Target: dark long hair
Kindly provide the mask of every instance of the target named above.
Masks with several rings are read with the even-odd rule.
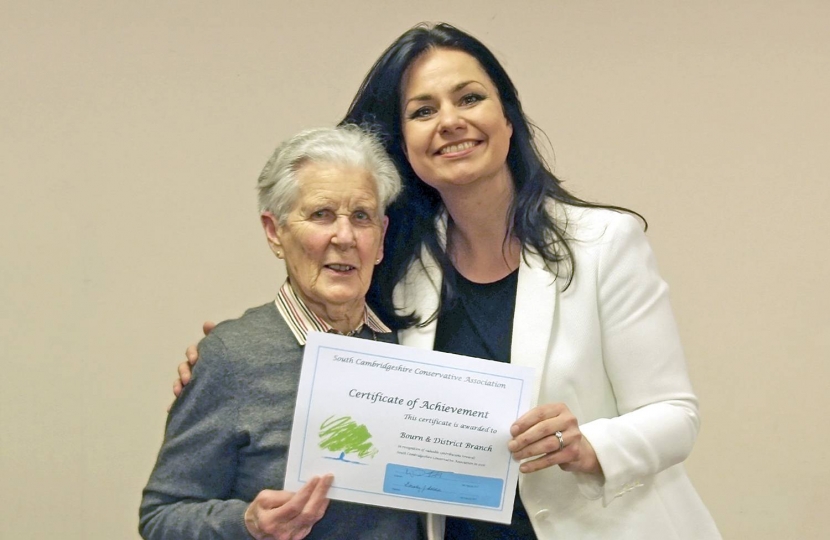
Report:
[[[521,241],[524,257],[530,249],[539,254],[558,278],[563,272],[561,262],[571,263],[566,278],[570,284],[575,268],[571,249],[567,241],[565,225],[558,223],[546,206],[550,198],[575,206],[609,208],[628,212],[625,208],[589,203],[570,194],[550,171],[536,145],[534,136],[537,129],[525,116],[515,87],[504,69],[489,49],[474,37],[446,23],[434,24],[421,23],[406,32],[388,47],[369,71],[342,122],[375,126],[402,177],[404,188],[402,194],[387,210],[390,221],[385,240],[384,259],[375,271],[367,299],[383,320],[397,330],[421,322],[411,314],[397,314],[392,303],[392,290],[405,274],[410,265],[420,260],[422,246],[426,247],[444,271],[443,296],[450,304],[455,290],[450,260],[438,237],[434,220],[443,207],[439,193],[418,178],[405,155],[401,116],[401,85],[408,67],[425,52],[439,48],[463,51],[476,59],[497,88],[504,112],[513,129],[507,160],[514,184],[514,196],[509,213],[508,234],[514,235]]]

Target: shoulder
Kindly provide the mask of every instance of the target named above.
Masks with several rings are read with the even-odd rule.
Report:
[[[249,309],[239,318],[222,322],[199,344],[200,366],[203,358],[207,360],[212,357],[217,361],[237,363],[241,361],[249,362],[262,362],[275,357],[284,358],[286,351],[299,350],[299,345],[272,302],[260,306]]]
[[[236,319],[224,321],[217,325],[210,335],[219,338],[226,343],[241,340],[250,339],[254,337],[273,333],[279,327],[286,327],[273,302],[269,303],[246,310],[242,316]]]
[[[552,201],[549,207],[555,218],[565,232],[567,240],[580,244],[593,245],[597,244],[601,245],[619,235],[632,235],[644,237],[644,223],[634,215],[623,211],[603,208],[579,207]]]
[[[556,201],[549,201],[549,210],[555,218],[568,247],[569,255],[564,267],[567,272],[575,272],[574,277],[578,281],[595,281],[598,275],[625,261],[637,264],[650,257],[651,249],[645,234],[645,225],[638,217],[627,212],[603,208],[580,207],[566,204]]]
[[[268,334],[269,329],[273,333],[279,317],[274,305],[270,308],[267,304],[246,311],[241,317],[220,323],[212,332],[201,340],[198,345],[198,361],[193,368],[192,380],[185,388],[182,398],[176,400],[175,410],[179,411],[183,407],[190,412],[193,403],[201,403],[200,408],[206,411],[218,406],[238,394],[237,390],[241,375],[245,372],[240,366],[256,364],[261,356],[255,352],[258,341]],[[270,314],[271,309],[277,316]]]

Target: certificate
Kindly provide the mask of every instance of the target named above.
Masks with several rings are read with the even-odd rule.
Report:
[[[512,423],[529,408],[534,373],[532,368],[332,334],[311,332],[305,348],[287,464],[285,490],[299,490],[312,476],[333,473],[334,479],[329,498],[359,503],[506,523],[511,520],[519,466],[507,449]]]

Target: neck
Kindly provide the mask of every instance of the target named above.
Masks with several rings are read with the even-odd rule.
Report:
[[[341,304],[336,304],[316,302],[308,298],[300,291],[292,286],[295,293],[302,301],[308,309],[336,330],[344,334],[348,334],[354,330],[364,322],[365,314],[365,297],[354,301]]]
[[[501,179],[469,186],[467,190],[458,190],[454,193],[442,193],[442,198],[451,219],[448,225],[447,238],[447,251],[456,269],[469,280],[476,282],[491,282],[502,278],[518,268],[521,254],[521,244],[511,231],[512,223],[508,221],[510,207],[514,193],[512,180],[506,170]]]
[[[347,334],[353,331],[364,322],[365,304],[361,301],[358,306],[320,306],[324,309],[317,309],[316,306],[309,306],[315,313],[340,333]]]

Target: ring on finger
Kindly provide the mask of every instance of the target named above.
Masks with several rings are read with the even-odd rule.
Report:
[[[559,447],[558,451],[560,451],[566,446],[564,442],[563,435],[561,431],[557,431],[553,434],[558,438],[559,443]]]

